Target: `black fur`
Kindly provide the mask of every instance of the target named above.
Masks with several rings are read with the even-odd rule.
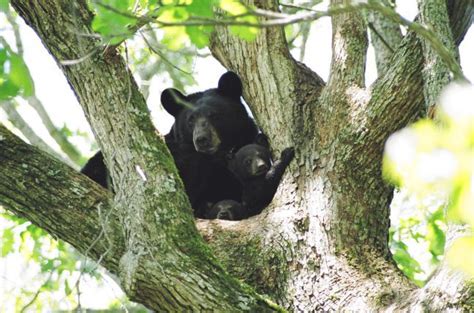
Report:
[[[231,211],[231,216],[238,216],[242,219],[258,214],[271,202],[286,168],[294,157],[294,148],[288,148],[283,151],[279,160],[272,164],[271,154],[269,150],[268,142],[262,133],[256,139],[256,143],[247,145],[238,150],[235,154],[231,155],[228,163],[228,167],[233,174],[237,177],[241,184],[243,189],[242,200],[241,204],[236,204],[232,205],[228,204],[224,205],[218,203],[213,207],[225,207],[226,211]],[[214,215],[218,216],[219,212]]]
[[[242,84],[239,77],[234,72],[228,72],[221,76],[217,88],[204,91],[186,96],[175,89],[167,89],[162,93],[161,100],[165,109],[175,117],[175,122],[169,134],[164,137],[174,159],[197,217],[205,218],[208,203],[214,203],[226,199],[241,201],[242,193],[242,186],[231,172],[227,169],[226,156],[229,152],[252,142],[256,135],[258,130],[253,120],[248,114],[240,99],[242,92]]]

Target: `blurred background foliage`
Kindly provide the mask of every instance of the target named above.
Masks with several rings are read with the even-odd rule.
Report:
[[[384,165],[385,174],[398,188],[392,206],[390,245],[395,260],[402,271],[420,287],[443,258],[446,240],[445,233],[449,223],[445,218],[447,210],[450,221],[456,220],[474,227],[473,190],[473,152],[474,138],[472,106],[462,116],[450,114],[449,106],[462,101],[466,105],[473,96],[463,98],[468,87],[456,87],[444,96],[439,121],[422,121],[396,134],[389,140]],[[92,26],[101,35],[98,50],[105,45],[119,45],[146,99],[155,91],[150,89],[153,79],[159,79],[161,84],[184,90],[196,85],[196,60],[210,57],[210,51],[204,48],[209,44],[209,35],[215,29],[211,22],[215,18],[255,24],[258,18],[237,0],[148,0],[92,0],[88,2],[95,15]],[[7,312],[11,307],[16,311],[39,311],[83,309],[88,307],[87,293],[92,293],[92,297],[102,297],[101,290],[113,290],[112,294],[104,295],[108,302],[99,306],[104,309],[121,311],[144,312],[144,308],[129,302],[114,283],[97,264],[78,254],[68,244],[56,240],[26,220],[17,218],[0,207],[0,225],[1,249],[0,268],[3,272],[0,277],[0,312]],[[79,169],[97,147],[90,130],[55,124],[37,94],[35,83],[23,58],[24,46],[20,30],[20,21],[6,0],[0,0],[0,107],[5,116],[2,122],[32,144]],[[301,61],[305,61],[306,46],[312,27],[309,22],[284,27],[293,56]],[[474,238],[465,238],[456,241],[449,250],[449,258],[452,264],[460,267],[472,274],[474,267],[472,253],[474,246]],[[28,106],[38,114],[40,123],[44,125],[54,144],[46,142],[22,116],[22,106]],[[243,39],[253,40],[258,32],[254,27],[232,26],[232,32]],[[322,0],[306,1],[299,5],[312,8]],[[289,5],[281,8],[284,12],[295,13],[299,8]],[[285,1],[292,5],[298,1]]]
[[[469,228],[471,235],[466,237],[458,238],[448,244],[448,261],[474,278],[474,217],[474,107],[472,102],[474,98],[474,87],[470,84],[451,83],[441,95],[435,120],[423,119],[392,135],[388,140],[385,151],[384,172],[388,179],[405,190],[418,199],[436,198],[438,204],[425,207],[417,206],[425,217],[426,229],[423,233],[416,232],[411,235],[412,239],[425,238],[428,242],[429,251],[437,262],[444,251],[446,239],[444,234],[447,224],[451,227],[462,227]],[[402,256],[404,272],[411,276],[420,268],[415,264],[410,263],[405,245],[397,244],[395,255]],[[408,231],[413,232],[413,226],[421,224],[422,220],[410,219],[403,221],[408,223]],[[398,232],[398,238],[403,235],[401,230],[407,230],[403,222]],[[397,241],[397,236],[392,235],[393,242]]]

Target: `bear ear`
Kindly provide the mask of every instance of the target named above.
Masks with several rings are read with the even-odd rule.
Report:
[[[242,83],[239,77],[236,73],[229,71],[224,74],[223,74],[219,80],[218,84],[218,88],[217,88],[220,93],[226,96],[239,99],[242,95]]]
[[[176,89],[172,88],[167,88],[162,92],[161,97],[161,102],[166,111],[170,114],[175,117],[187,106],[188,102],[186,96]]]
[[[258,133],[256,137],[254,141],[255,141],[255,143],[268,149],[270,148],[270,147],[267,136],[265,134],[261,133]]]

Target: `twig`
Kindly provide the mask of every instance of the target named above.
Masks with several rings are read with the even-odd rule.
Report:
[[[146,38],[146,37],[141,31],[140,34],[142,37],[144,41],[150,50],[160,56],[161,59],[177,70],[187,75],[191,75],[193,74],[182,69],[175,65],[170,61],[158,50],[153,47]]]
[[[394,53],[394,49],[390,46],[383,36],[377,31],[373,24],[369,22],[368,25],[369,29],[376,35],[391,53]]]
[[[35,302],[41,292],[42,288],[48,284],[51,279],[53,274],[56,271],[52,270],[49,274],[48,278],[46,280],[38,289],[31,300],[24,306],[22,308],[20,311],[20,313],[22,313]]]

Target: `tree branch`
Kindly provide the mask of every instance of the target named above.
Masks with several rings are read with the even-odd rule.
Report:
[[[332,56],[329,82],[328,87],[332,92],[343,93],[348,87],[352,86],[363,87],[365,84],[365,65],[368,42],[367,40],[366,25],[360,11],[353,10],[355,12],[339,14],[332,17]],[[343,6],[344,0],[331,0],[331,7]]]
[[[442,90],[450,82],[450,71],[448,66],[438,53],[426,40],[422,40],[422,46],[424,59],[423,72],[423,91],[426,107],[434,106]],[[418,0],[418,5],[420,13],[420,21],[425,27],[436,33],[442,41],[444,45],[451,53],[452,58],[459,60],[459,56],[452,36],[446,4],[446,0],[430,0],[429,2],[422,0]]]
[[[35,86],[32,80],[33,88],[33,95],[27,98],[26,99],[28,103],[38,114],[42,122],[51,136],[56,142],[60,148],[76,166],[82,163],[82,158],[81,154],[73,144],[71,144],[67,137],[60,131],[59,131],[51,120],[42,103],[35,94]],[[7,11],[7,18],[13,29],[13,34],[15,38],[16,50],[19,55],[23,57],[23,46],[18,24],[10,11]],[[2,43],[8,47],[8,43],[2,38]],[[29,137],[33,139],[33,135]],[[25,127],[22,128],[26,131]],[[36,139],[35,141],[39,143]]]
[[[78,149],[72,144],[69,140],[54,124],[51,119],[49,115],[46,111],[42,103],[35,94],[34,94],[26,99],[29,105],[34,108],[40,117],[43,124],[49,132],[50,136],[54,139],[61,149],[76,165],[76,166],[82,163],[82,156]]]
[[[371,33],[371,42],[374,47],[377,67],[377,70],[380,76],[390,63],[390,60],[395,50],[399,45],[403,37],[401,32],[400,25],[388,19],[384,15],[377,11],[367,10],[365,13]],[[388,5],[388,0],[383,0],[384,5]]]
[[[0,161],[2,165],[0,169],[0,204],[15,214],[28,220],[50,233],[53,237],[61,239],[71,244],[82,253],[96,260],[105,255],[103,264],[111,273],[117,273],[117,261],[114,257],[115,252],[120,254],[123,249],[123,241],[120,237],[120,232],[115,232],[113,236],[104,236],[102,226],[104,221],[108,221],[107,227],[118,227],[119,223],[117,213],[110,206],[111,194],[87,178],[55,159],[41,152],[36,148],[26,144],[10,132],[4,127],[0,125]]]
[[[446,0],[447,4],[447,8],[449,16],[450,24],[453,36],[456,46],[459,46],[463,39],[465,35],[471,26],[474,20],[474,0],[459,1],[453,0]]]
[[[354,129],[353,138],[357,138],[357,142],[361,141],[360,152],[368,148],[382,151],[386,138],[395,131],[405,126],[425,112],[425,100],[423,96],[423,82],[422,71],[424,62],[421,42],[414,32],[408,32],[390,61],[390,66],[385,70],[385,74],[378,78],[371,87],[371,99],[360,108],[357,125],[357,129]],[[464,28],[452,25],[454,39],[462,37],[471,25],[468,21],[471,21],[474,12],[467,0],[463,5],[455,6],[450,12],[452,21],[454,16],[463,17],[463,21],[456,21],[456,25],[463,25]],[[379,160],[368,158],[364,164],[373,164]],[[464,14],[466,9],[471,14]]]
[[[15,128],[19,130],[32,145],[36,146],[42,150],[72,166],[76,165],[68,159],[63,157],[55,151],[41,138],[32,130],[28,124],[17,111],[15,102],[12,100],[10,101],[4,101],[0,102],[2,108],[5,112],[9,121]]]
[[[97,261],[112,273],[122,278],[121,283],[123,288],[123,263],[130,257],[127,246],[127,232],[122,213],[113,206],[112,194],[94,182],[58,161],[48,156],[34,147],[26,144],[0,125],[0,163],[5,166],[0,166],[0,205],[44,229],[54,237],[67,241],[80,252]],[[184,247],[174,252],[170,251],[172,247],[167,239],[160,235],[150,247],[143,251],[140,260],[138,275],[134,276],[134,294],[126,289],[131,298],[157,310],[161,308],[192,308],[213,309],[243,307],[252,308],[256,310],[267,309],[273,306],[249,290],[244,291],[242,286],[225,274],[219,266],[206,263],[205,254],[195,255]],[[192,286],[199,283],[203,291],[195,290]],[[216,303],[212,300],[219,297],[221,302]],[[228,299],[228,305],[221,299]],[[189,237],[180,240],[193,240]],[[162,223],[158,227],[166,228]],[[208,290],[212,290],[213,294],[208,294]],[[230,293],[231,298],[224,298]]]

